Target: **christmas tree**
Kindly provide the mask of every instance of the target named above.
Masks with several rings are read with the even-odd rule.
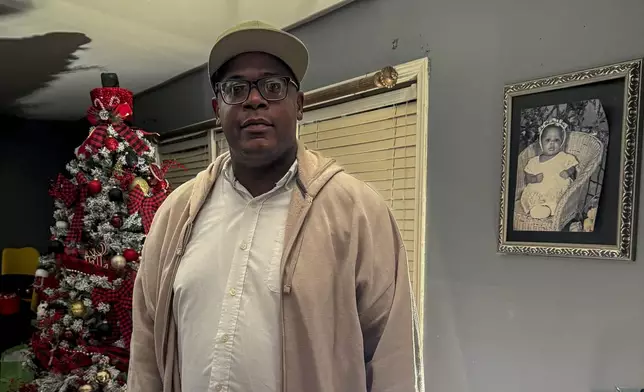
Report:
[[[154,215],[170,190],[164,174],[173,163],[156,164],[155,147],[145,138],[151,135],[128,125],[132,115],[132,92],[118,86],[116,74],[102,74],[103,87],[94,89],[90,93],[92,104],[86,116],[92,125],[88,138],[77,148],[75,158],[66,165],[67,175],[59,174],[49,191],[56,203],[48,253],[42,255],[34,284],[40,302],[37,312],[37,329],[30,342],[29,358],[25,364],[36,373],[35,381],[24,386],[20,391],[57,392],[125,392],[132,324],[131,319],[132,290],[142,246]]]

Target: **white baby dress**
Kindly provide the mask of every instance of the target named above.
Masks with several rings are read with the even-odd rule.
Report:
[[[521,196],[521,204],[526,214],[529,214],[532,209],[536,206],[547,206],[551,212],[546,215],[535,216],[532,214],[534,218],[546,218],[555,212],[557,204],[561,197],[572,183],[572,178],[561,178],[560,173],[578,165],[579,163],[575,156],[562,151],[552,158],[544,162],[540,162],[540,157],[536,156],[530,159],[524,169],[524,172],[532,175],[544,174],[542,182],[527,184]]]

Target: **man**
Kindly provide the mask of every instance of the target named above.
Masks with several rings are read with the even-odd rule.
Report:
[[[158,211],[145,244],[143,258],[134,288],[133,323],[128,389],[132,392],[277,391],[296,392],[415,391],[423,388],[405,251],[399,231],[386,203],[373,189],[343,171],[337,164],[297,143],[296,124],[303,116],[303,95],[298,88],[308,66],[308,53],[303,43],[289,34],[259,22],[247,22],[222,34],[211,51],[208,69],[215,95],[213,105],[230,149],[193,180],[175,190]]]

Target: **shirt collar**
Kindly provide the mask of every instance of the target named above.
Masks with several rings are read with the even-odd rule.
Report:
[[[289,169],[285,174],[275,185],[274,190],[282,188],[289,190],[291,189],[291,184],[297,174],[298,170],[298,162],[296,159]],[[240,190],[244,188],[237,180],[235,177],[230,158],[228,157],[223,164],[222,173],[224,177],[235,189]]]

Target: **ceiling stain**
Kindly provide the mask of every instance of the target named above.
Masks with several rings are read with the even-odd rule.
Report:
[[[0,0],[0,17],[7,16],[12,16],[23,13],[32,9],[33,9],[33,4],[31,0],[24,0],[20,1],[14,0]]]
[[[15,114],[21,114],[21,106],[18,101],[41,89],[46,88],[62,74],[81,70],[99,68],[97,67],[74,67],[73,63],[79,58],[74,54],[80,50],[86,50],[85,46],[91,42],[90,38],[83,33],[73,32],[52,32],[47,34],[18,38],[0,38],[0,51],[3,60],[0,64],[0,112]]]

